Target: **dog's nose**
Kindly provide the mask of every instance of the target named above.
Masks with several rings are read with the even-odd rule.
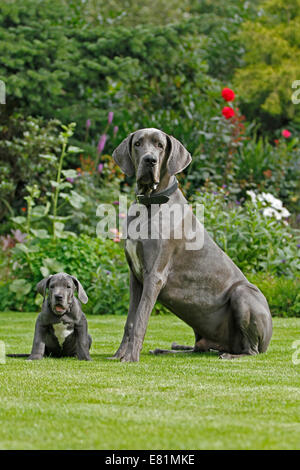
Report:
[[[63,300],[63,296],[59,294],[55,295],[55,299],[58,303],[59,302]]]
[[[154,155],[148,154],[143,157],[144,162],[148,165],[151,166],[152,166],[156,165],[158,160]]]

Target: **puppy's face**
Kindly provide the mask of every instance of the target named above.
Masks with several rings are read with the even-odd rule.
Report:
[[[75,284],[70,276],[63,276],[59,274],[52,276],[49,283],[49,301],[52,312],[58,315],[63,315],[68,309],[72,302],[75,288]]]
[[[167,148],[167,138],[165,134],[159,130],[150,128],[137,131],[132,138],[131,149],[132,160],[135,167],[136,176],[139,193],[144,194],[156,189],[157,185],[159,184],[162,171],[162,167]]]

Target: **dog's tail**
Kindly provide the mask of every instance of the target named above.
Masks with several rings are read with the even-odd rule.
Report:
[[[6,354],[6,357],[11,357],[15,358],[22,357],[28,357],[31,355],[29,354]]]

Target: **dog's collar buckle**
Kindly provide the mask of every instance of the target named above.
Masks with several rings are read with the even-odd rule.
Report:
[[[178,182],[176,178],[174,182],[171,186],[164,190],[158,193],[149,196],[141,195],[136,195],[136,199],[138,203],[148,206],[154,204],[163,204],[169,201],[169,196],[175,192],[177,190],[178,186]]]

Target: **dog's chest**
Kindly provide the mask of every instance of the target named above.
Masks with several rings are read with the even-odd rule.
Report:
[[[62,347],[65,340],[70,334],[74,332],[74,328],[71,324],[67,323],[60,322],[52,325],[54,333],[58,341],[60,346]]]

